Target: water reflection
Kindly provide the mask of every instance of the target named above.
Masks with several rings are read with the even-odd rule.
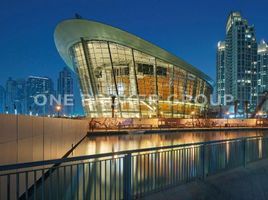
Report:
[[[86,138],[78,148],[74,151],[74,156],[83,155],[89,155],[102,153],[113,152],[136,149],[164,146],[175,145],[187,143],[193,143],[206,141],[219,140],[230,139],[242,137],[263,136],[268,136],[268,131],[252,130],[248,131],[242,130],[244,131],[217,131],[195,132],[188,132],[166,133],[146,134],[132,135],[110,136],[92,137]],[[229,157],[228,152],[227,155]]]

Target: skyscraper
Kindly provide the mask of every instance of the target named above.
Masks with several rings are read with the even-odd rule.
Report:
[[[257,72],[257,45],[254,28],[253,26],[249,25],[246,19],[242,18],[240,12],[232,12],[229,16],[227,23],[226,30],[225,48],[224,63],[224,75],[221,81],[220,80],[216,83],[218,84],[217,88],[221,88],[222,81],[224,84],[225,94],[229,94],[233,96],[235,101],[237,101],[238,105],[238,112],[243,115],[249,109],[254,110],[256,106],[257,96]]]
[[[224,100],[225,88],[225,52],[225,42],[220,41],[218,42],[217,51],[217,56],[216,60],[217,64],[216,72],[217,86],[216,84],[217,88],[216,90],[217,96],[217,100],[221,103],[219,104],[223,105],[225,104]]]
[[[62,71],[59,72],[58,82],[58,86],[57,91],[58,89],[58,96],[59,94],[61,98],[62,108],[61,113],[64,115],[69,115],[73,114],[74,105],[64,105],[64,98],[67,98],[74,102],[73,91],[73,78],[72,78],[70,70],[66,67],[64,67]]]
[[[54,112],[54,108],[50,101],[50,95],[54,95],[53,83],[51,79],[46,77],[29,76],[27,80],[27,103],[28,113],[31,113],[35,115],[46,115],[53,114]],[[38,105],[35,101],[35,97],[38,102]],[[48,100],[47,101],[46,103],[44,99]]]
[[[268,91],[268,46],[267,44],[263,39],[258,46],[258,55],[257,74],[257,86],[258,102],[260,102],[262,98],[262,94],[267,91]]]
[[[5,90],[3,86],[0,86],[0,113],[4,113],[5,111]]]

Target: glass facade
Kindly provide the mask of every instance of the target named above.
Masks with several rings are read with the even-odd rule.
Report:
[[[219,41],[221,42],[218,42],[217,52],[216,65],[217,65],[216,70],[216,83],[217,88],[216,93],[217,93],[216,98],[217,96],[217,101],[220,102],[221,105],[225,105],[224,99],[225,91],[225,53],[226,55],[225,48],[225,42]]]
[[[258,55],[257,74],[257,87],[258,101],[257,99],[258,105],[262,101],[264,97],[264,93],[268,91],[268,45],[266,41],[262,40],[258,46]],[[268,103],[266,102],[262,109],[266,112],[268,111]]]
[[[225,78],[225,94],[231,94],[238,103],[238,111],[242,116],[249,107],[251,111],[255,110],[256,104],[257,94],[256,90],[257,76],[256,69],[257,71],[257,45],[254,26],[249,25],[247,20],[243,18],[238,12],[234,12],[230,14],[228,21],[226,29],[225,50],[225,59],[224,63],[225,67]]]
[[[176,66],[166,61],[145,53],[117,43],[107,41],[91,40],[84,40],[82,37],[81,41],[71,46],[70,51],[74,68],[79,78],[84,110],[87,116],[92,117],[112,117],[112,96],[115,96],[115,116],[124,118],[159,117],[176,117],[180,118],[187,117],[191,117],[194,112],[196,116],[202,115],[205,103],[199,103],[193,100],[201,95],[205,95],[209,101],[212,90],[210,85],[204,80],[187,71],[183,70],[180,66]]]

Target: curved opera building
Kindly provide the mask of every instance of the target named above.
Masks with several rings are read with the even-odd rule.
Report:
[[[112,117],[113,112],[115,116],[125,118],[170,117],[179,118],[190,117],[193,112],[197,115],[201,115],[204,110],[204,101],[194,101],[195,97],[200,95],[204,95],[209,98],[212,91],[212,80],[205,74],[179,58],[156,46],[134,35],[111,26],[96,22],[82,19],[72,19],[61,22],[56,28],[54,35],[56,46],[61,56],[69,67],[78,74],[79,79],[84,110],[87,116],[92,117]]]

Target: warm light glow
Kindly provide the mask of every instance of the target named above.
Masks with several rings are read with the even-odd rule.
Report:
[[[256,114],[260,116],[264,114],[262,112],[259,112]]]
[[[191,115],[194,115],[196,113],[193,111],[192,110]]]
[[[57,111],[60,111],[61,110],[61,106],[59,105],[57,105],[56,108]]]

